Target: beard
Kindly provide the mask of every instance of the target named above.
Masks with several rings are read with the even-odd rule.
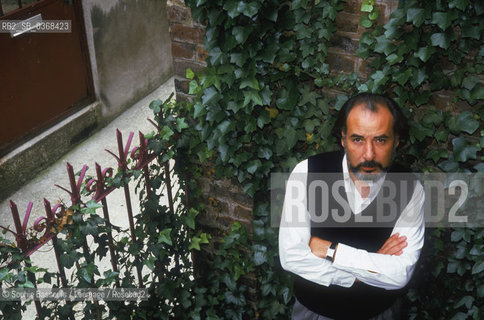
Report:
[[[362,181],[366,181],[375,182],[385,175],[388,169],[387,167],[384,168],[379,162],[373,161],[366,161],[362,162],[355,166],[354,166],[348,161],[349,168],[358,180]],[[361,171],[361,167],[370,168],[377,168],[380,170],[377,172],[367,172]]]
[[[362,181],[375,182],[377,181],[386,174],[388,170],[388,166],[383,168],[383,165],[379,162],[371,160],[372,161],[366,161],[359,163],[355,166],[352,165],[347,156],[347,161],[349,169],[354,175],[358,180]],[[377,168],[380,170],[377,172],[365,172],[361,170],[362,167],[369,168]],[[347,149],[345,144],[344,149],[346,155],[348,154]]]

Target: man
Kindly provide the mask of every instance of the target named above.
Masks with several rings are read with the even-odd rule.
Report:
[[[344,151],[319,154],[299,163],[294,169],[287,183],[279,237],[280,260],[283,268],[295,274],[294,289],[296,298],[292,319],[398,319],[400,297],[413,272],[424,241],[424,219],[423,214],[424,194],[422,185],[411,175],[394,176],[392,172],[405,172],[393,163],[396,149],[408,133],[406,120],[395,101],[383,96],[372,94],[360,94],[348,100],[341,110],[335,127],[341,135],[341,141]],[[387,182],[393,188],[395,205],[384,207],[379,202],[384,196]],[[395,219],[383,227],[377,224],[379,218],[394,214]],[[297,188],[302,182],[304,198],[293,194]],[[316,173],[328,173],[322,179],[332,180],[322,182]],[[351,215],[342,221],[340,212],[347,212]],[[314,190],[327,190],[329,195],[319,194]],[[307,206],[300,206],[301,202],[306,202]],[[339,182],[343,192],[336,186]],[[359,220],[367,223],[358,225]],[[326,182],[331,186],[325,189]]]

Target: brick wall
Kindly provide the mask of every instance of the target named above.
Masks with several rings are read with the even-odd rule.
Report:
[[[201,71],[206,65],[205,59],[206,57],[206,52],[203,48],[205,30],[203,25],[193,21],[190,13],[190,9],[185,6],[183,0],[171,0],[167,2],[167,12],[170,28],[170,33],[172,45],[172,54],[174,67],[176,95],[177,101],[191,100],[188,94],[188,85],[189,81],[185,78],[187,68],[191,68],[194,72]]]

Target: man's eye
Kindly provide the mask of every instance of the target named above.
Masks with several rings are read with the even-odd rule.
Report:
[[[377,142],[382,144],[386,142],[386,139],[380,138],[375,139],[377,140]]]
[[[353,138],[353,142],[356,142],[357,143],[362,141],[362,139],[360,138]]]

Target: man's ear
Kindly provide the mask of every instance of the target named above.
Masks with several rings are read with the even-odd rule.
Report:
[[[344,149],[345,147],[345,139],[346,137],[344,131],[341,131],[341,144]]]
[[[398,147],[399,145],[399,136],[396,136],[395,138],[394,147],[395,151]]]

